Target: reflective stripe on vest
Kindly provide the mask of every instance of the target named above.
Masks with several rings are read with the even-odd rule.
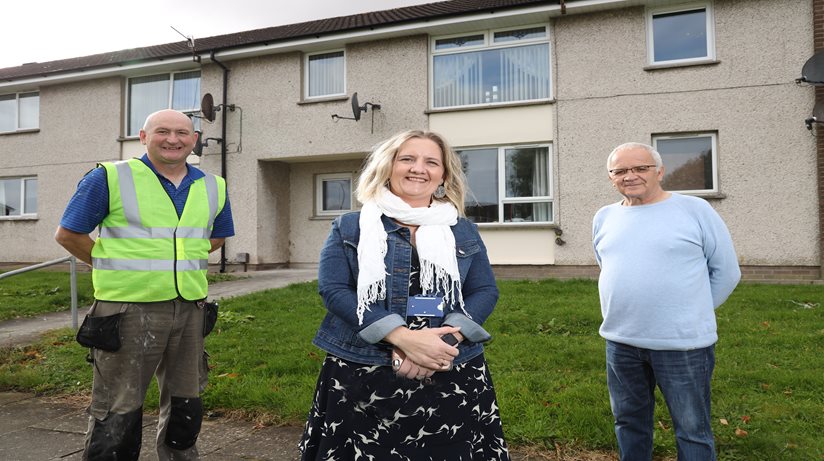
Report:
[[[129,259],[93,259],[93,269],[106,270],[148,271],[187,271],[208,270],[208,260],[182,260],[176,262],[172,260],[151,260]]]
[[[96,298],[103,300],[141,302],[161,301],[181,297],[190,301],[206,297],[207,287],[206,276],[211,231],[215,218],[226,198],[223,179],[209,174],[193,182],[182,215],[178,217],[171,200],[153,171],[138,158],[105,165],[110,188],[110,213],[100,226],[100,234],[93,250],[93,276]],[[140,212],[140,202],[145,206],[144,213]],[[144,222],[163,225],[146,226]],[[142,192],[139,198],[137,182]]]
[[[104,238],[172,238],[176,236],[180,238],[209,238],[214,221],[218,211],[218,204],[219,200],[217,182],[215,176],[208,174],[204,177],[209,207],[209,216],[207,228],[180,227],[172,228],[144,227],[140,216],[136,188],[132,171],[126,160],[114,164],[117,170],[120,183],[120,194],[125,216],[130,227],[104,227],[100,229],[100,236]]]

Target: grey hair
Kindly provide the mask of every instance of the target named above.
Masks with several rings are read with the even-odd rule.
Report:
[[[629,142],[620,145],[613,149],[607,159],[607,169],[609,170],[613,159],[617,152],[628,149],[642,149],[649,153],[653,159],[656,166],[656,169],[660,171],[660,169],[663,165],[662,159],[659,153],[651,146],[643,143],[633,142]]]

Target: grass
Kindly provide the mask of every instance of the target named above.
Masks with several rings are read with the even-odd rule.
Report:
[[[716,348],[717,364],[713,382],[713,424],[720,460],[824,460],[824,354],[824,291],[820,286],[762,285],[741,284],[718,313],[720,339]],[[597,287],[593,281],[500,281],[501,300],[486,326],[495,338],[487,347],[487,356],[495,382],[504,428],[510,444],[556,451],[556,445],[614,452],[615,445],[605,381],[603,340],[596,334],[600,321]],[[301,425],[309,408],[323,353],[310,343],[324,312],[315,283],[305,283],[222,301],[218,327],[206,341],[213,368],[203,402],[208,411],[237,411],[266,424]],[[0,349],[0,389],[32,390],[43,393],[88,393],[92,373],[83,359],[86,350],[74,343],[72,330],[55,330],[33,347]],[[665,405],[659,395],[655,434],[655,451],[657,456],[675,456],[674,436]],[[157,397],[154,390],[147,399],[147,408],[155,406]]]
[[[69,273],[65,271],[43,270],[28,272],[0,279],[0,321],[13,319],[30,317],[45,313],[65,311],[71,309],[71,293]],[[91,272],[77,272],[78,307],[88,307],[93,301],[93,294]],[[207,277],[210,284],[239,278],[231,274],[210,273]]]
[[[68,272],[60,271],[35,271],[14,275],[0,280],[0,320],[29,317],[44,313],[69,310],[71,306],[71,300],[70,277]],[[77,276],[78,306],[89,306],[93,300],[93,292],[91,278],[91,274],[87,272],[78,272]]]

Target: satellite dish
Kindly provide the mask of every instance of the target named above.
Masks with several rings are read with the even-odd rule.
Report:
[[[817,121],[824,121],[824,103],[820,102],[817,102],[814,107],[813,111],[813,115]]]
[[[212,122],[215,120],[215,116],[216,110],[214,103],[213,97],[210,93],[206,93],[203,97],[201,103],[201,112],[203,116],[207,121]]]
[[[334,114],[331,115],[332,119],[337,122],[340,119],[355,120],[356,122],[360,120],[362,112],[368,112],[370,105],[373,109],[372,114],[372,130],[374,130],[374,111],[381,109],[381,105],[368,102],[364,103],[362,106],[359,104],[357,92],[354,92],[351,98],[351,106],[353,117],[345,117]]]
[[[806,82],[814,84],[824,84],[824,49],[815,54],[807,60],[802,69],[802,76],[800,80]]]
[[[359,104],[357,92],[354,92],[351,99],[351,103],[353,115],[355,121],[359,121],[361,117],[361,111],[366,109],[364,108],[362,109]]]

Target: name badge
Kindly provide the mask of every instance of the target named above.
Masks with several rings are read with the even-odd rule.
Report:
[[[443,298],[439,296],[427,296],[417,295],[408,298],[407,312],[407,316],[434,317],[443,317],[444,313]]]

